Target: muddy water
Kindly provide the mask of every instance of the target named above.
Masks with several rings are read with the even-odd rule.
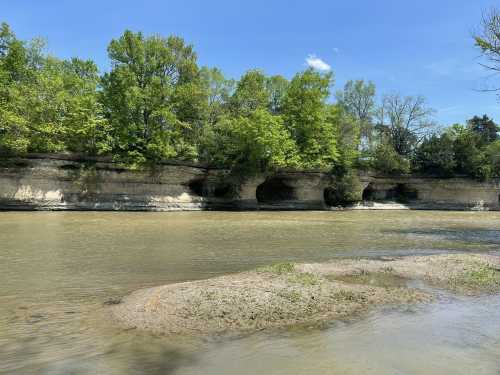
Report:
[[[356,322],[335,322],[327,330],[305,329],[263,333],[231,341],[202,341],[194,339],[157,337],[132,331],[122,331],[110,325],[103,315],[103,303],[141,287],[204,278],[247,269],[278,261],[322,261],[341,256],[378,256],[459,251],[497,252],[500,248],[500,213],[416,212],[392,212],[172,213],[0,213],[0,373],[39,374],[256,374],[443,374],[498,374],[500,370],[500,296],[478,299],[446,297],[444,301],[409,311],[385,311]]]

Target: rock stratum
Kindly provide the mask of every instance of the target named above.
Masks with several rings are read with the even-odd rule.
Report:
[[[321,171],[286,171],[234,181],[228,172],[185,163],[163,163],[152,169],[130,170],[105,158],[87,158],[76,155],[49,155],[33,154],[23,158],[1,158],[0,163],[0,210],[114,210],[147,211],[208,210],[327,210],[332,209],[328,197],[334,183],[334,177]],[[433,209],[456,210],[500,210],[500,180],[480,182],[462,178],[443,179],[412,176],[388,177],[365,173],[360,176],[363,193],[363,201],[348,208],[353,209]]]

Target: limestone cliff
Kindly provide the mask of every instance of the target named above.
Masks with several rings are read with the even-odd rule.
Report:
[[[332,177],[325,173],[317,172],[283,172],[275,175],[252,177],[235,184],[227,179],[227,172],[190,164],[176,163],[159,165],[153,169],[129,170],[105,158],[84,159],[74,155],[32,155],[24,158],[2,159],[0,166],[0,209],[7,210],[117,210],[162,211],[220,209],[330,209],[324,193],[332,184]],[[402,177],[382,177],[363,173],[360,177],[363,189],[363,203],[350,207],[360,209],[399,208],[432,209],[462,209],[499,210],[500,181],[478,182],[467,179],[441,179],[410,176]],[[404,202],[393,206],[379,203],[389,201]]]

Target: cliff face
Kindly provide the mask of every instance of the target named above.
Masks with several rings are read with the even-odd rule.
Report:
[[[200,178],[205,178],[207,171],[202,168],[178,165],[161,166],[156,171],[132,171],[120,168],[113,163],[101,161],[91,164],[59,158],[40,158],[20,159],[0,168],[0,209],[71,210],[200,210],[203,206],[203,199],[192,192],[189,186],[190,182]]]
[[[81,161],[73,156],[49,155],[39,155],[26,158],[4,160],[0,166],[0,209],[7,210],[109,210],[164,211],[218,209],[331,209],[325,201],[325,191],[332,183],[331,176],[317,172],[286,172],[271,176],[261,176],[248,179],[235,189],[227,180],[227,172],[189,165],[160,165],[153,170],[143,171],[131,171],[105,160]],[[390,178],[361,175],[364,203],[352,207],[362,209],[386,207],[371,202],[396,200],[405,202],[404,206],[393,206],[397,208],[436,209],[499,209],[500,181],[481,183],[466,179],[444,179],[410,177]]]

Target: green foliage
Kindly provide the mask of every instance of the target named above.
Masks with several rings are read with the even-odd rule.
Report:
[[[272,265],[261,267],[257,269],[258,272],[262,272],[275,274],[278,275],[289,274],[293,272],[295,272],[295,263],[285,262],[283,263],[279,263]]]
[[[76,59],[65,61],[43,55],[41,42],[24,43],[16,39],[4,23],[0,32],[0,79],[1,83],[0,96],[0,150],[9,153],[23,153],[28,151],[41,152],[74,151],[94,154],[105,148],[105,125],[101,115],[101,107],[97,99],[97,89],[99,78],[97,68],[93,62]]]
[[[195,51],[179,37],[146,36],[129,31],[109,44],[108,53],[112,64],[110,72],[100,75],[94,62],[79,59],[61,60],[44,53],[42,40],[23,41],[18,39],[6,23],[0,25],[0,154],[17,155],[29,152],[75,152],[93,155],[106,154],[131,167],[157,163],[172,158],[199,161],[235,172],[227,174],[238,181],[246,175],[288,168],[328,170],[337,178],[329,193],[331,202],[348,203],[359,199],[360,191],[355,169],[368,163],[382,173],[393,174],[409,173],[411,160],[416,171],[444,176],[466,175],[483,180],[500,175],[499,127],[487,116],[471,118],[465,126],[455,125],[439,136],[431,134],[433,111],[427,107],[422,97],[386,95],[377,108],[375,101],[375,85],[362,80],[350,81],[337,94],[337,104],[328,103],[334,76],[309,69],[295,75],[291,81],[279,75],[267,77],[261,70],[249,70],[237,81],[227,79],[218,68],[198,68]],[[485,19],[485,33],[475,40],[486,56],[495,58],[498,18],[495,13]]]
[[[69,61],[63,61],[48,57],[31,82],[19,87],[19,93],[25,113],[24,114],[31,129],[30,142],[30,150],[40,152],[73,151],[94,154],[106,149],[106,127],[105,122],[101,116],[102,109],[97,97],[96,90],[99,80],[97,68],[93,62],[76,59]]]
[[[345,85],[343,91],[338,91],[336,95],[339,106],[358,124],[356,124],[359,129],[361,137],[363,138],[365,148],[369,148],[373,137],[373,117],[375,114],[375,85],[372,81],[366,83],[362,80],[358,80],[354,81],[350,80]]]
[[[23,43],[17,40],[7,24],[3,23],[0,28],[0,152],[5,153],[23,153],[27,151],[29,144],[27,137],[29,132],[26,119],[22,115],[22,107],[20,101],[20,97],[17,88],[26,78],[26,69],[28,62],[26,49]]]
[[[349,172],[336,178],[334,182],[325,192],[325,200],[328,205],[335,206],[351,204],[362,200],[363,187],[355,170],[350,170]]]
[[[397,152],[391,144],[387,143],[382,143],[377,146],[374,153],[372,165],[376,170],[385,174],[392,175],[406,174],[410,172],[410,162],[404,157]]]
[[[458,124],[451,126],[440,136],[435,135],[424,140],[418,148],[413,159],[416,169],[422,173],[438,174],[444,177],[450,177],[456,175],[466,175],[481,180],[486,180],[492,177],[500,176],[499,162],[500,156],[500,141],[491,141],[497,135],[493,136],[494,123],[486,117],[474,117],[466,127]]]
[[[498,132],[500,131],[500,127],[492,120],[488,116],[484,115],[483,117],[474,116],[473,118],[467,121],[468,128],[479,137],[477,142],[479,146],[484,146],[491,143],[495,141],[499,138]]]
[[[283,114],[286,126],[290,129],[291,134],[297,145],[301,161],[301,166],[305,168],[331,168],[338,159],[338,153],[334,125],[328,121],[328,108],[326,101],[329,95],[329,90],[332,80],[332,74],[322,74],[310,69],[296,75],[292,80],[283,101]]]
[[[455,139],[454,146],[455,157],[457,162],[456,173],[470,176],[482,180],[490,178],[492,174],[491,166],[487,163],[486,156],[480,146],[480,136],[469,128],[463,127],[455,127],[454,130]]]
[[[203,67],[200,71],[201,82],[207,93],[207,99],[206,120],[208,125],[213,125],[223,116],[228,114],[228,103],[234,91],[235,81],[226,79],[220,69]]]
[[[339,104],[330,106],[330,110],[328,116],[328,122],[334,126],[334,129],[338,152],[338,158],[332,171],[337,175],[342,175],[350,171],[360,155],[359,148],[360,144],[361,122],[357,120],[351,115],[341,106]]]
[[[296,147],[283,123],[283,118],[273,115],[263,109],[258,109],[246,116],[230,117],[224,117],[216,124],[207,140],[206,147],[209,161],[218,166],[223,166],[249,174],[258,172],[262,172],[278,168],[297,165],[298,159]]]
[[[428,173],[438,175],[444,177],[450,177],[454,174],[457,163],[455,159],[454,145],[454,141],[449,134],[445,133],[440,136],[433,135],[422,142],[416,151],[413,161],[417,170],[423,173]]]
[[[500,176],[500,140],[498,140],[486,146],[485,153],[486,159],[488,164],[491,165],[492,175],[495,176]]]
[[[273,114],[282,114],[283,101],[289,86],[289,81],[283,77],[279,75],[270,77],[266,81],[266,89],[268,93],[268,110]]]
[[[158,36],[144,37],[142,33],[126,31],[120,38],[111,42],[107,50],[114,69],[104,75],[102,81],[102,100],[113,138],[112,151],[115,157],[128,163],[138,164],[176,157],[183,158],[194,158],[196,153],[188,138],[193,125],[187,121],[198,119],[198,105],[203,94],[196,58],[193,48],[177,37],[162,38]]]
[[[231,98],[231,107],[233,112],[236,116],[241,115],[247,115],[258,109],[264,109],[268,106],[269,100],[269,95],[266,86],[266,82],[267,80],[263,72],[259,70],[250,70],[241,77],[236,86],[235,92]]]

